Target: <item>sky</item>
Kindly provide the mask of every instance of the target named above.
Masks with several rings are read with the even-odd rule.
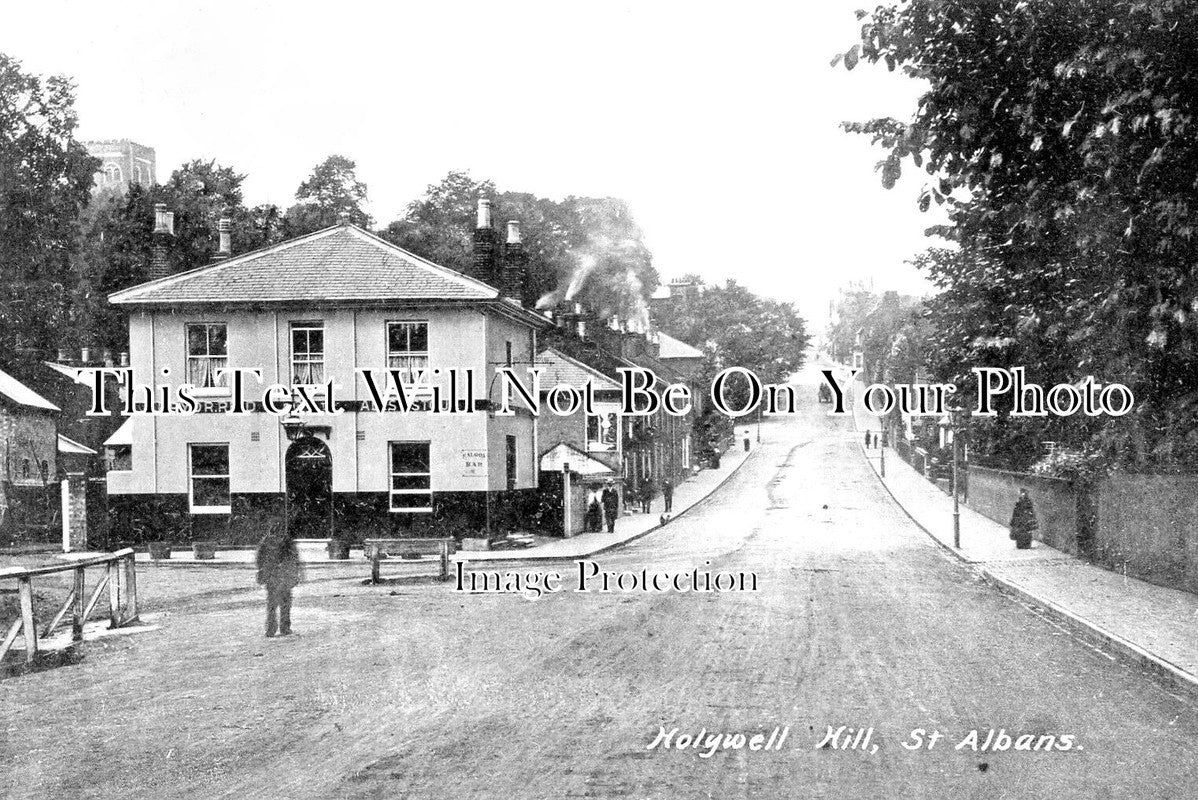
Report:
[[[906,259],[933,243],[922,230],[943,220],[915,205],[925,176],[910,166],[894,190],[882,189],[875,166],[883,151],[840,129],[840,122],[882,116],[910,119],[922,89],[918,83],[881,67],[831,68],[830,59],[857,41],[856,0],[716,3],[690,2],[363,2],[66,2],[42,0],[6,8],[0,49],[36,74],[64,74],[76,81],[80,139],[128,138],[156,149],[159,180],[192,158],[214,159],[245,174],[245,202],[290,205],[300,182],[330,153],[351,157],[369,191],[369,211],[380,226],[401,216],[406,205],[452,169],[495,181],[499,188],[548,196],[615,196],[628,201],[664,280],[693,272],[716,284],[732,278],[761,294],[793,302],[817,327],[826,321],[828,300],[849,280],[918,295],[931,289]]]

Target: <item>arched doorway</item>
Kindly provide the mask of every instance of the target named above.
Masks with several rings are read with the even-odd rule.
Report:
[[[331,453],[326,443],[310,435],[293,442],[289,447],[285,457],[285,469],[287,504],[293,535],[297,538],[330,538],[332,534],[332,480]]]

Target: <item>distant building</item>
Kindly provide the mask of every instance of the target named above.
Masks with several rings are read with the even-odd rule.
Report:
[[[148,187],[156,183],[156,161],[155,150],[126,139],[83,142],[89,153],[102,161],[100,169],[96,174],[94,191],[114,189],[122,193],[134,184]]]

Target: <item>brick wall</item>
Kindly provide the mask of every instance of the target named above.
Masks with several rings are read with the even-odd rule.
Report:
[[[1078,493],[1069,481],[1014,472],[984,468],[971,465],[968,469],[968,506],[1003,526],[1008,526],[1020,488],[1026,488],[1032,500],[1039,526],[1034,538],[1055,548],[1076,555],[1080,553],[1077,539],[1078,523]]]
[[[1194,527],[1198,514],[1198,475],[1140,475],[1118,474],[1104,479],[1098,486],[1095,499],[1097,522],[1093,549],[1095,560],[1112,569],[1162,585],[1198,593],[1198,535]]]

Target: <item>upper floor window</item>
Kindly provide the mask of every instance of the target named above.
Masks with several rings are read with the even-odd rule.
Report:
[[[113,164],[109,164],[104,168],[105,182],[109,184],[113,184],[120,183],[122,179],[122,172],[119,166]]]
[[[140,165],[134,165],[133,170],[133,181],[138,184],[142,184],[142,173]]]
[[[218,379],[216,371],[227,367],[228,360],[227,343],[227,327],[225,323],[200,323],[186,325],[187,353],[187,381],[198,388],[211,388],[227,386],[226,375],[221,375]]]
[[[616,450],[619,430],[619,417],[615,411],[601,411],[597,414],[587,416],[587,450],[592,451],[609,451]]]
[[[505,356],[506,366],[510,367],[513,366],[513,349],[511,341],[505,341]]]
[[[228,443],[220,444],[190,444],[189,449],[189,493],[190,509],[192,513],[230,513],[231,508],[230,489],[229,448]]]
[[[429,367],[428,348],[428,323],[424,321],[387,322],[387,348],[388,368],[398,370],[408,382],[421,382]]]
[[[291,323],[292,377],[293,383],[299,385],[316,385],[325,383],[324,363],[325,357],[323,321],[295,322]]]

